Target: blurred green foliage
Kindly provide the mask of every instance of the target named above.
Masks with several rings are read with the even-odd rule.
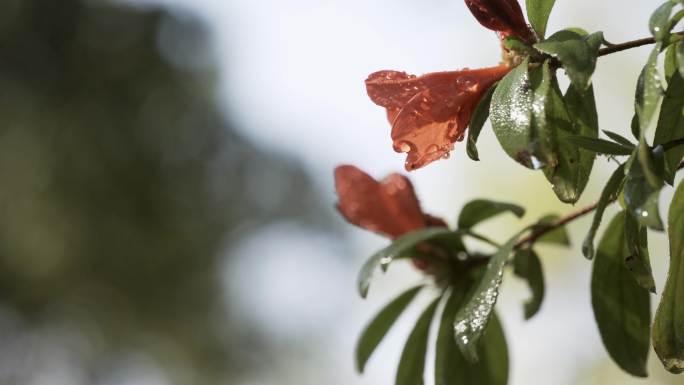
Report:
[[[0,15],[0,342],[0,383],[30,384],[40,362],[30,362],[35,347],[25,343],[33,331],[40,330],[63,344],[62,348],[75,357],[87,383],[95,383],[112,371],[111,357],[140,351],[169,372],[174,383],[225,383],[245,369],[235,351],[237,347],[254,342],[239,332],[240,325],[229,325],[219,269],[234,229],[248,229],[282,216],[314,223],[317,199],[306,176],[296,164],[263,152],[239,137],[216,108],[213,85],[215,81],[210,35],[201,21],[191,16],[101,2],[68,0],[3,0]]]

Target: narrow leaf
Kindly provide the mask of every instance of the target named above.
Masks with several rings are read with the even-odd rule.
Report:
[[[366,328],[362,334],[356,346],[356,357],[357,369],[359,373],[363,373],[366,363],[386,334],[423,286],[417,286],[406,291],[400,295],[379,312]]]
[[[514,204],[502,202],[498,202],[482,199],[477,199],[466,204],[461,211],[458,220],[458,229],[469,229],[483,221],[504,213],[509,212],[520,218],[524,215],[525,211],[523,207]]]
[[[531,134],[532,104],[533,93],[531,89],[528,67],[529,61],[525,61],[505,76],[500,82],[493,94],[490,109],[490,119],[494,133],[505,152],[512,158],[526,167],[531,168],[538,168],[533,158],[533,139]]]
[[[566,137],[566,141],[587,150],[606,155],[618,155],[622,156],[627,155],[631,155],[633,149],[620,144],[602,139],[577,135]]]
[[[623,181],[625,178],[625,165],[620,165],[612,175],[605,186],[597,203],[597,205],[591,226],[582,246],[582,254],[588,259],[592,259],[594,256],[594,239],[595,237],[603,217],[604,211],[609,204],[616,199]]]
[[[626,267],[640,286],[646,290],[655,294],[656,290],[655,283],[652,272],[648,247],[647,229],[639,225],[635,218],[630,215],[625,215],[625,237],[628,253],[624,261]]]
[[[365,298],[368,292],[373,273],[377,267],[382,266],[384,270],[395,259],[411,257],[409,253],[415,245],[435,237],[447,235],[453,232],[446,228],[428,228],[410,233],[398,238],[390,245],[371,256],[363,266],[359,274],[357,281],[358,290],[361,297]]]
[[[544,38],[546,31],[548,19],[556,0],[526,0],[526,6],[528,19],[540,39]]]
[[[673,373],[684,373],[684,306],[681,306],[684,302],[684,183],[680,183],[670,205],[668,220],[668,231],[670,246],[670,261],[668,274],[661,300],[658,306],[653,324],[653,331],[652,336],[654,348],[661,361],[667,370]]]
[[[514,256],[514,272],[516,276],[526,280],[533,296],[524,304],[524,311],[525,319],[528,320],[534,316],[540,309],[544,296],[544,279],[541,262],[537,254],[531,249],[521,249],[516,252]]]
[[[570,246],[571,244],[570,238],[566,229],[565,226],[560,226],[538,238],[535,243],[546,243],[559,245],[564,246]],[[534,227],[536,228],[545,227],[550,225],[557,221],[560,217],[557,215],[546,215],[540,219]]]
[[[509,240],[492,256],[482,276],[476,285],[471,296],[465,305],[461,307],[455,318],[454,325],[456,342],[468,361],[473,363],[478,361],[477,345],[493,311],[498,295],[498,291],[502,281],[503,270],[518,239],[525,230],[523,230]]]
[[[433,318],[439,302],[440,298],[437,298],[426,308],[417,321],[404,346],[397,371],[395,385],[424,385],[424,374],[430,324]]]
[[[651,53],[648,60],[641,73],[637,83],[636,100],[636,108],[639,125],[639,132],[643,134],[650,125],[659,103],[662,95],[662,87],[660,75],[657,66],[657,58],[662,44],[657,43]]]
[[[642,225],[658,231],[664,230],[658,207],[660,187],[654,187],[648,182],[641,163],[637,158],[637,153],[627,162],[628,171],[623,190],[624,200],[627,207],[630,212],[638,221]]]
[[[494,313],[478,347],[478,354],[481,358],[479,362],[473,364],[467,361],[457,346],[454,339],[453,326],[456,313],[467,298],[465,290],[454,288],[451,293],[443,311],[436,342],[435,375],[435,385],[506,385],[508,378],[508,351],[505,337],[495,313]]]
[[[654,146],[664,144],[676,139],[684,137],[684,79],[678,72],[674,72],[671,77],[663,100],[654,139]],[[684,146],[680,146],[671,149],[666,152],[665,159],[665,179],[669,184],[673,184],[675,175],[680,162],[684,156]]]
[[[534,48],[553,57],[558,59],[561,63],[572,83],[581,93],[589,87],[591,77],[594,72],[596,65],[598,50],[588,44],[584,37],[576,32],[568,30],[562,30],[554,34],[544,41],[534,45]]]
[[[612,221],[601,239],[593,268],[591,284],[592,305],[596,321],[605,347],[612,359],[626,372],[639,377],[647,377],[646,366],[649,348],[650,300],[649,293],[637,284],[623,262],[625,257],[629,255],[624,236],[625,212],[620,212]]]
[[[630,140],[623,136],[614,132],[607,130],[602,130],[606,136],[607,136],[614,141],[633,150],[636,146],[635,144],[630,141]]]
[[[491,87],[479,102],[474,112],[470,121],[468,131],[467,146],[466,148],[467,154],[472,160],[479,161],[479,156],[476,144],[482,129],[489,116],[489,113],[492,96],[497,86],[496,84]]]
[[[649,22],[649,28],[656,41],[661,41],[665,39],[669,34],[670,30],[670,15],[675,5],[673,2],[668,0],[656,9],[656,10],[651,16]]]

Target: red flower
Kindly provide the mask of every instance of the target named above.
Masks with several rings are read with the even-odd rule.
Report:
[[[462,140],[474,110],[487,90],[511,70],[506,66],[500,66],[481,69],[431,73],[418,77],[395,71],[382,71],[371,74],[366,81],[367,92],[373,102],[387,109],[388,117],[392,126],[392,136],[394,151],[408,153],[405,168],[410,171],[423,166],[438,159],[447,157],[455,142]]]
[[[423,213],[411,183],[405,176],[395,173],[389,175],[381,181],[377,181],[366,173],[354,166],[344,165],[335,168],[335,181],[336,189],[339,200],[337,207],[340,212],[350,223],[394,239],[409,232],[428,227],[447,227],[443,220]]]
[[[466,5],[474,16],[480,23],[483,26],[498,33],[501,39],[511,36],[516,37],[529,44],[536,42],[536,35],[526,22],[520,6],[516,0],[465,0]]]
[[[506,64],[495,67],[473,70],[467,70],[431,73],[419,77],[396,71],[381,71],[371,74],[366,81],[367,92],[373,102],[387,109],[388,118],[392,127],[391,135],[395,151],[408,153],[405,168],[410,171],[442,158],[447,158],[455,142],[462,140],[473,112],[487,90],[511,70]],[[520,7],[516,0],[465,0],[466,4],[477,19],[482,25],[497,32],[501,39],[510,36],[515,36],[529,43],[536,41],[534,33],[526,23]]]

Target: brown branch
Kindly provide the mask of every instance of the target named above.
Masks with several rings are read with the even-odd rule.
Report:
[[[518,241],[514,247],[514,249],[519,249],[525,246],[534,244],[539,238],[577,219],[582,217],[587,214],[592,212],[598,207],[598,202],[597,202],[568,214],[549,224],[540,226],[533,228],[529,234]],[[681,170],[684,169],[684,160],[680,162],[677,170]],[[617,199],[609,200],[609,204],[614,203]]]
[[[521,248],[526,245],[532,245],[536,240],[550,232],[555,230],[595,210],[598,206],[598,202],[578,210],[560,218],[552,223],[535,228],[526,236],[520,239],[514,248],[517,249]]]
[[[600,49],[598,56],[603,56],[622,51],[638,47],[655,43],[655,38],[649,37],[623,43],[611,45],[605,48]]]

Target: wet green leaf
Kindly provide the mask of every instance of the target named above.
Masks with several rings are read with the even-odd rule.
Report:
[[[426,308],[417,321],[404,346],[397,371],[395,385],[424,385],[424,373],[430,325],[436,311],[440,298],[437,298]]]
[[[565,226],[561,226],[536,239],[536,243],[546,243],[567,246],[571,244],[569,236],[567,230]],[[557,221],[560,217],[554,214],[550,214],[552,215],[547,215],[538,220],[536,225],[534,225],[534,229],[545,227],[552,224]]]
[[[600,242],[593,268],[591,284],[592,305],[596,321],[605,347],[612,359],[626,372],[639,377],[647,377],[646,366],[649,348],[650,302],[649,292],[639,286],[625,266],[623,260],[630,254],[625,241],[625,212],[620,212],[610,223]]]
[[[389,246],[375,253],[363,266],[360,272],[357,280],[358,290],[361,297],[365,298],[368,292],[373,272],[379,266],[385,269],[392,261],[397,259],[411,257],[409,253],[413,248],[417,244],[439,236],[446,236],[453,232],[446,228],[427,228],[410,233],[398,238]]]
[[[680,42],[676,46],[676,51],[677,65],[678,71],[681,77],[684,77],[684,44]]]
[[[633,276],[638,284],[646,290],[655,294],[656,290],[655,283],[652,272],[648,248],[647,228],[641,227],[632,215],[625,215],[625,241],[627,246],[628,254],[625,258],[624,262],[626,267]]]
[[[656,41],[661,41],[668,37],[670,30],[670,16],[672,11],[675,4],[671,1],[668,0],[656,9],[656,10],[651,16],[649,22],[649,28]]]
[[[520,218],[525,214],[525,209],[522,207],[514,204],[481,199],[477,199],[466,204],[461,211],[458,220],[458,229],[469,229],[479,223],[498,215],[509,212]]]
[[[574,135],[566,138],[567,141],[577,146],[590,151],[606,155],[631,155],[634,149],[623,145],[613,142],[598,138],[587,137],[578,135]]]
[[[537,254],[531,249],[521,249],[516,252],[514,256],[514,272],[516,276],[526,280],[533,296],[524,304],[524,309],[525,319],[528,320],[534,316],[540,309],[544,296],[544,289],[545,289],[543,272],[541,262]]]
[[[555,0],[526,0],[526,8],[529,21],[539,38],[543,39],[545,35],[549,16],[554,6]]]
[[[676,139],[684,137],[684,80],[680,74],[675,71],[672,75],[667,88],[662,104],[654,139],[654,146],[664,144]],[[665,179],[669,184],[673,184],[675,175],[680,162],[684,156],[684,146],[680,146],[666,151],[665,160]]]
[[[624,200],[628,209],[641,225],[660,231],[664,230],[658,207],[660,187],[654,187],[650,185],[647,179],[641,162],[637,159],[636,153],[627,163],[627,176],[623,190]]]
[[[573,31],[567,30],[562,30],[551,35],[547,40],[535,44],[534,48],[559,60],[565,70],[573,85],[582,93],[589,87],[591,78],[596,66],[598,51],[597,47],[589,45],[585,37]],[[590,41],[595,45],[595,38]]]
[[[403,312],[423,286],[417,286],[406,291],[396,298],[380,311],[366,328],[362,334],[356,346],[356,357],[357,369],[359,373],[363,372],[366,364],[371,355],[398,318]]]
[[[684,302],[684,183],[680,183],[670,205],[668,220],[668,231],[670,246],[670,261],[668,274],[662,297],[653,322],[653,331],[652,336],[654,348],[658,356],[667,370],[673,373],[684,373],[684,306],[681,306]]]
[[[490,111],[490,119],[494,133],[505,152],[512,158],[526,167],[533,168],[533,141],[531,130],[533,92],[531,88],[528,72],[528,60],[525,61],[506,75],[499,83],[492,96]]]
[[[664,63],[665,81],[669,84],[674,73],[678,72],[677,55],[677,46],[681,43],[676,43],[668,46],[665,57]]]
[[[467,146],[466,148],[467,154],[472,160],[479,161],[479,156],[476,144],[482,129],[486,121],[489,117],[489,113],[492,96],[497,86],[496,84],[491,87],[480,101],[475,110],[471,118],[468,130]]]
[[[637,84],[636,97],[636,110],[638,118],[639,128],[639,132],[643,134],[650,125],[652,121],[662,96],[662,87],[660,75],[657,66],[657,60],[661,46],[658,42],[652,51],[650,56],[639,77]]]
[[[606,135],[614,141],[625,146],[630,148],[633,150],[636,146],[635,144],[630,141],[630,140],[623,136],[614,132],[607,130],[602,130]]]
[[[580,134],[596,138],[598,134],[597,120],[592,90],[588,90],[581,96],[575,92],[573,87],[568,90],[565,100],[561,94],[556,78],[549,70],[546,62],[542,68],[542,77],[535,89],[533,116],[533,131],[537,133],[538,141],[537,149],[538,158],[546,165],[543,170],[547,178],[551,183],[554,191],[559,199],[564,202],[573,203],[578,200],[588,181],[595,157],[595,153],[564,144],[568,137]]]
[[[582,246],[582,253],[586,258],[591,259],[594,257],[594,239],[595,237],[601,222],[606,208],[610,203],[616,199],[620,191],[620,188],[625,177],[625,165],[620,165],[614,172],[609,179],[602,192],[597,205],[591,226]]]
[[[478,355],[481,359],[475,364],[468,362],[459,349],[454,339],[454,330],[453,326],[456,313],[467,299],[466,290],[454,288],[450,294],[443,311],[436,342],[435,375],[435,385],[506,385],[508,378],[508,351],[504,334],[496,314],[493,314],[478,348]]]
[[[488,323],[498,296],[498,291],[502,281],[503,270],[519,237],[527,230],[523,230],[509,240],[491,257],[487,266],[479,281],[474,288],[472,294],[468,300],[459,310],[455,318],[454,325],[456,342],[461,351],[469,362],[477,362],[479,358],[477,349],[478,343]]]

